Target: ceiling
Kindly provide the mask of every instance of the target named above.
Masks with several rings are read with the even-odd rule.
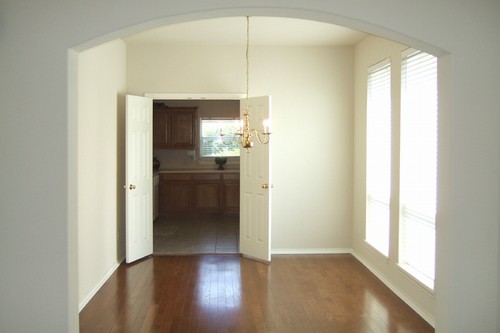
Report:
[[[297,46],[339,46],[354,45],[368,34],[347,28],[326,23],[298,19],[274,17],[250,17],[250,45]],[[246,17],[227,17],[174,24],[157,28],[129,36],[122,39],[128,44],[148,44],[191,45],[218,45],[222,46],[245,45],[246,41]]]

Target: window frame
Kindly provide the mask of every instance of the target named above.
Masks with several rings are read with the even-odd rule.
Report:
[[[206,120],[238,121],[239,123],[240,119],[236,117],[199,117],[199,136],[198,134],[199,145],[197,149],[197,154],[199,158],[200,163],[212,163],[216,156],[202,156],[203,132],[203,121]],[[220,156],[227,158],[227,163],[230,164],[239,163],[241,152],[241,146],[240,148],[240,155],[236,156]]]
[[[401,150],[399,175],[400,181],[399,230],[398,241],[399,239],[398,260],[398,265],[402,271],[409,275],[427,289],[433,292],[435,279],[435,265],[436,253],[435,249],[436,235],[437,190],[437,179],[438,149],[437,143],[438,135],[438,125],[439,109],[438,102],[439,98],[438,93],[438,61],[437,57],[420,50],[410,48],[401,52],[401,84],[400,89],[401,93],[400,128],[400,144]],[[435,74],[435,109],[430,111],[435,115],[435,121],[434,125],[435,133],[435,145],[432,150],[435,151],[434,182],[434,194],[435,204],[433,212],[428,212],[415,209],[411,206],[407,206],[408,202],[406,198],[406,194],[409,190],[404,188],[408,171],[404,169],[406,164],[411,164],[406,161],[402,151],[409,147],[405,143],[408,139],[405,128],[405,120],[408,116],[408,111],[405,106],[406,101],[405,93],[408,80],[406,80],[407,74],[405,62],[410,58],[421,54],[427,55],[434,57],[435,69],[434,76]],[[410,229],[419,227],[425,229],[433,228],[432,232],[434,237],[433,243],[434,255],[433,259],[434,269],[431,276],[419,270],[420,267],[413,266],[407,259],[412,256],[405,253],[406,246],[411,246],[405,239],[404,233]],[[427,238],[418,240],[422,244]],[[422,75],[422,71],[417,74]]]

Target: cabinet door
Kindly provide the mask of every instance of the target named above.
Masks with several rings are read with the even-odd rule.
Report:
[[[220,204],[220,182],[205,183],[195,182],[193,184],[193,192],[194,196],[193,205],[193,211],[197,213],[214,214],[219,213],[221,209]]]
[[[158,217],[159,213],[159,175],[157,175],[153,177],[153,221]]]
[[[155,109],[153,113],[153,148],[168,148],[170,142],[169,135],[170,137],[169,123],[170,125],[169,119],[169,115],[167,111],[163,110],[159,110]]]
[[[186,213],[190,211],[191,191],[191,174],[160,174],[160,211],[162,214],[169,213]]]
[[[170,182],[166,181],[162,187],[162,212],[167,213],[185,213],[189,212],[190,208],[190,182]]]
[[[221,212],[221,203],[220,174],[197,174],[193,176],[193,211],[197,213],[210,214],[216,214]]]
[[[171,146],[172,148],[195,149],[196,131],[196,109],[179,110],[175,110],[170,111],[170,123],[171,135],[170,133]]]
[[[223,174],[223,200],[224,210],[223,208],[225,214],[239,214],[240,200],[240,193],[239,174]]]

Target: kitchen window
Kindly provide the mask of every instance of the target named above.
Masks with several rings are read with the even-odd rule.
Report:
[[[200,118],[200,157],[240,157],[240,137],[235,134],[240,127],[240,119],[224,118]]]

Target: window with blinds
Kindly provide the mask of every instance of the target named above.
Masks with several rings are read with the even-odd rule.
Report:
[[[413,50],[407,50],[402,55],[401,118],[401,134],[400,193],[400,214],[399,265],[432,290],[434,286],[435,258],[435,226],[437,183],[437,102],[437,58],[424,52]]]
[[[390,58],[368,68],[367,87],[367,126],[366,195],[366,225],[365,238],[367,242],[385,256],[389,254],[391,176],[391,73]]]
[[[219,119],[209,118],[211,119],[201,118],[200,123],[200,157],[236,157],[240,155],[239,137],[235,134],[239,128],[240,124],[239,120],[235,119]]]

